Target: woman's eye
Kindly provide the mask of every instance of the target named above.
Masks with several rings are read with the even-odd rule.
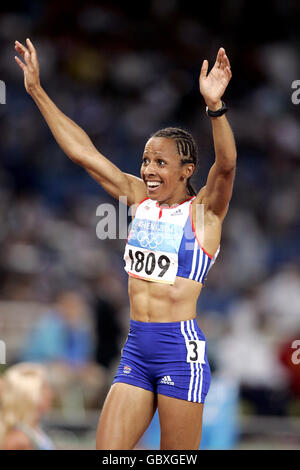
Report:
[[[150,162],[149,158],[143,158],[142,160],[142,164],[144,165],[148,165]],[[157,159],[157,163],[159,166],[163,166],[167,163],[163,160],[159,159],[158,161]]]

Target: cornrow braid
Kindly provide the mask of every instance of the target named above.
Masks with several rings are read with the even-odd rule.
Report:
[[[171,139],[175,140],[177,148],[178,153],[181,158],[181,164],[183,165],[187,163],[193,163],[197,166],[197,148],[194,140],[191,134],[183,129],[172,127],[168,127],[157,131],[150,137],[162,137]],[[196,192],[190,181],[191,177],[187,181],[187,189],[191,196],[196,195]]]

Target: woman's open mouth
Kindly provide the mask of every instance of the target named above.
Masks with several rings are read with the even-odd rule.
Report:
[[[156,181],[146,181],[146,185],[148,190],[150,191],[148,192],[153,192],[157,190],[161,185],[163,183]]]

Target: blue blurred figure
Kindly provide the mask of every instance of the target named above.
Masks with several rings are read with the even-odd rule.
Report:
[[[205,404],[203,416],[203,428],[200,449],[213,450],[213,449],[224,450],[235,449],[238,439],[239,432],[238,417],[238,409],[239,385],[235,380],[214,372],[210,388]]]
[[[94,349],[93,326],[87,302],[80,294],[74,291],[64,290],[57,295],[52,309],[46,311],[34,327],[25,342],[19,359],[23,361],[40,362],[46,365],[57,393],[58,402],[65,408],[70,408],[72,402],[79,409],[94,407],[98,407],[102,400],[106,386],[107,374],[104,368],[94,362]]]
[[[22,351],[22,360],[28,361],[49,362],[55,361],[67,363],[72,366],[79,366],[84,364],[90,360],[92,354],[91,339],[91,333],[88,324],[88,317],[86,305],[81,296],[75,292],[69,291],[64,291],[57,296],[53,309],[47,311],[40,319],[31,332]]]

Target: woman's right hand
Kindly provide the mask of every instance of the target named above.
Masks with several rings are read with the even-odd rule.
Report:
[[[26,47],[18,41],[15,41],[15,50],[21,55],[25,62],[24,64],[16,55],[15,59],[17,63],[23,71],[24,75],[24,83],[26,91],[30,94],[36,89],[40,86],[39,69],[39,63],[37,57],[36,51],[33,45],[29,39],[26,39],[26,43],[28,47]]]

